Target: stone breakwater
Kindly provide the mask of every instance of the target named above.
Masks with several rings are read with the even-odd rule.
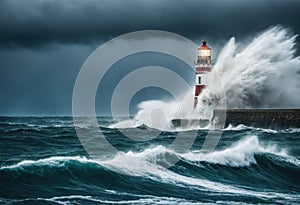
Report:
[[[213,113],[212,121],[218,121],[218,116],[225,117],[224,113],[226,114],[225,127],[227,127],[230,123],[233,127],[241,124],[248,126],[264,128],[277,129],[300,128],[300,109],[226,109],[228,110],[220,109],[216,109]],[[203,120],[195,119],[173,119],[172,124],[176,127],[185,127],[188,125],[202,125],[207,124]]]

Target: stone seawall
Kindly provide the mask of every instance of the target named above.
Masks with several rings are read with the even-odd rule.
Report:
[[[263,128],[280,129],[293,128],[300,128],[300,109],[226,109],[226,118],[225,127],[230,124],[234,126],[241,124],[248,126],[258,127]],[[224,113],[224,110],[214,110],[214,117],[219,115],[219,113]]]
[[[218,117],[225,118],[224,113],[226,113],[226,117],[225,126],[226,127],[230,124],[236,126],[242,124],[249,126],[262,128],[279,129],[296,128],[300,128],[300,109],[226,109],[228,110],[220,109],[215,109],[213,115],[213,121],[217,121]],[[180,127],[199,126],[203,127],[209,124],[209,120],[189,119],[173,119],[172,124],[176,127]]]

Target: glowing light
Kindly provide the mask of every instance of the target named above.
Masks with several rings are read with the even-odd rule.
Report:
[[[211,56],[211,51],[209,50],[204,50],[200,49],[199,51],[198,49],[198,56]]]

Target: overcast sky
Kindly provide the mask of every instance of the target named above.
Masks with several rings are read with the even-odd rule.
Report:
[[[168,0],[163,1],[159,0],[124,1],[120,0],[87,0],[83,1],[75,0],[0,0],[0,115],[71,115],[72,105],[72,92],[76,78],[81,66],[89,55],[99,46],[105,42],[119,35],[138,30],[162,30],[177,33],[198,43],[204,38],[208,39],[212,46],[216,51],[232,36],[242,40],[250,38],[255,34],[263,31],[270,27],[278,24],[288,28],[295,34],[300,34],[300,1],[294,0],[199,0],[190,1]],[[297,38],[298,48],[299,52],[299,38]]]

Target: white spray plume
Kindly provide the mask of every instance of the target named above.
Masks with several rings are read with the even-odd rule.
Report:
[[[193,90],[188,90],[186,95],[181,101],[181,108],[177,102],[153,101],[148,101],[142,102],[139,106],[139,110],[135,118],[138,123],[162,130],[169,129],[172,127],[170,121],[175,118],[199,119],[206,115],[207,107],[200,103],[204,100],[212,102],[213,107],[222,107],[224,103],[222,92],[226,92],[226,100],[227,108],[300,108],[300,58],[295,55],[295,44],[296,36],[290,35],[288,30],[279,26],[276,26],[255,37],[252,42],[246,44],[238,43],[240,49],[237,49],[237,45],[233,36],[221,51],[210,75],[206,81],[208,89],[205,89],[200,95],[199,104],[197,110],[193,110]],[[223,89],[214,83],[219,79],[222,81]]]
[[[232,108],[275,108],[300,107],[299,93],[300,89],[300,61],[299,57],[295,57],[295,42],[296,36],[291,36],[286,28],[279,27],[273,27],[257,37],[253,41],[247,45],[242,45],[243,49],[238,53],[234,37],[230,39],[227,44],[220,53],[217,61],[212,72],[211,78],[208,82],[209,89],[201,95],[206,98],[217,98],[221,89],[214,86],[213,82],[217,76],[220,76],[224,88],[226,93],[227,101],[227,107]]]

